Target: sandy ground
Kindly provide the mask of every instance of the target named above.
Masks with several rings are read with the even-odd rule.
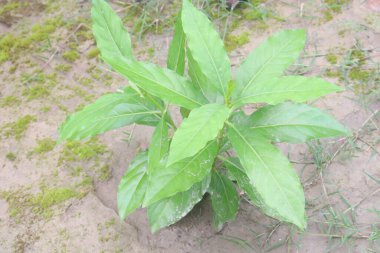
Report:
[[[258,210],[243,200],[236,221],[229,223],[219,234],[213,231],[211,225],[211,210],[207,197],[181,222],[153,234],[150,232],[145,210],[138,210],[127,218],[126,222],[120,221],[116,212],[116,192],[118,183],[134,155],[148,146],[152,128],[138,126],[110,132],[85,144],[73,143],[87,154],[82,158],[75,150],[62,143],[39,152],[42,139],[57,140],[57,126],[73,111],[104,93],[113,91],[127,83],[100,61],[87,55],[94,47],[94,41],[89,37],[88,22],[90,6],[89,1],[62,1],[42,7],[35,0],[29,9],[0,19],[0,33],[4,36],[9,33],[27,36],[31,26],[61,15],[65,24],[51,32],[50,39],[34,43],[28,51],[18,52],[19,56],[1,64],[0,82],[0,252],[227,252],[380,252],[380,117],[376,114],[380,107],[380,83],[379,72],[380,50],[380,24],[379,1],[353,1],[332,14],[332,18],[326,18],[325,5],[318,1],[290,1],[267,1],[262,7],[270,10],[282,19],[269,18],[264,29],[261,21],[241,21],[231,34],[237,35],[248,31],[250,42],[230,53],[234,68],[254,48],[269,35],[283,28],[306,28],[308,33],[308,43],[302,58],[289,72],[323,77],[347,89],[342,93],[330,95],[312,104],[328,111],[353,131],[353,138],[328,140],[312,145],[281,145],[299,173],[305,188],[307,204],[308,228],[303,232],[262,215]],[[134,40],[140,58],[164,65],[170,34],[169,30],[161,34],[150,32],[140,41]],[[34,116],[18,137],[15,133],[17,126],[9,124],[27,115]],[[356,80],[348,71],[357,66],[369,73],[367,77]],[[79,59],[70,62],[63,55],[72,49],[79,53]],[[354,49],[363,52],[358,62],[349,57]],[[9,96],[16,97],[16,102],[4,103]],[[35,87],[41,88],[37,96],[30,95]],[[326,74],[330,69],[342,74],[338,76]],[[328,59],[329,54],[337,57],[337,63]],[[123,10],[117,3],[114,7],[123,14]],[[62,71],[62,64],[71,68]],[[3,6],[8,2],[0,1]]]

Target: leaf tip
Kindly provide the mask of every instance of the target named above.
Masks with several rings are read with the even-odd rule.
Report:
[[[147,198],[147,195],[146,193],[144,198],[144,199],[141,205],[142,208],[147,208],[150,204],[151,206],[151,202],[152,198]],[[147,192],[145,193],[149,192],[148,191],[147,189]]]
[[[290,35],[291,36],[300,36],[304,38],[305,39],[306,39],[307,33],[308,32],[304,29],[300,28],[298,29],[287,29],[279,31],[278,34],[282,34],[281,33]]]
[[[344,126],[345,133],[347,137],[349,137],[353,136],[353,135],[352,131],[345,127]]]
[[[126,215],[121,212],[121,210],[118,210],[118,213],[120,221],[124,221],[126,219]]]
[[[183,5],[187,4],[191,4],[189,0],[183,0],[182,3]]]
[[[345,88],[337,85],[333,85],[335,86],[335,91],[338,92],[342,92],[346,90]]]
[[[302,221],[302,226],[300,227],[301,231],[305,231],[307,227],[307,219],[306,214],[304,218]]]
[[[155,224],[152,224],[150,225],[151,229],[151,233],[154,234],[158,232],[161,228],[160,226],[159,228],[159,226]]]
[[[295,225],[300,231],[305,231],[305,230],[307,227],[307,218],[306,213],[302,218],[291,221],[291,223]]]

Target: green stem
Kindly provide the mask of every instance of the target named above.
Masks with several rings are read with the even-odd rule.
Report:
[[[165,108],[160,105],[150,94],[145,92],[146,93],[142,95],[145,96],[147,98],[154,104],[155,104],[163,113]]]
[[[221,155],[218,155],[217,158],[222,161],[225,162],[229,161],[228,160],[228,159]]]
[[[171,116],[168,112],[168,110],[169,104],[166,104],[165,112],[165,116],[167,121],[172,127],[175,131],[177,128]]]
[[[145,93],[144,96],[150,100],[156,107],[158,107],[162,113],[162,116],[165,115],[167,121],[171,126],[175,131],[177,128],[169,113],[168,112],[167,113],[169,104],[166,104],[166,108],[162,107],[161,104],[156,101],[149,93]]]

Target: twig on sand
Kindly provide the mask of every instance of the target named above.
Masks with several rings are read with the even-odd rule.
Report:
[[[41,71],[47,67],[51,62],[54,58],[56,54],[60,51],[61,47],[59,44],[53,53],[52,53],[48,59],[41,68]],[[68,34],[70,35],[64,40],[62,44],[66,44],[69,40],[72,36],[73,37],[78,30],[83,27],[87,27],[84,23],[80,23],[75,29],[72,33]],[[31,79],[39,74],[37,73],[35,73],[30,79]]]
[[[359,135],[363,128],[380,112],[380,108],[379,108],[373,112],[362,124],[360,128],[358,130],[353,136],[354,136],[352,140],[354,142],[359,139]],[[326,169],[331,165],[333,161],[336,157],[343,149],[349,142],[349,138],[345,138],[344,142],[341,145],[335,152],[332,156],[327,162],[324,169]],[[323,174],[323,170],[321,170],[319,174],[322,186],[323,191],[326,199],[328,201],[329,205],[331,205],[330,198],[329,198],[327,190],[324,183]]]
[[[371,193],[366,196],[358,202],[345,210],[343,213],[344,214],[351,210],[353,210],[357,207],[363,202],[370,197],[378,193],[379,191],[380,193],[380,188],[378,188],[378,189]]]

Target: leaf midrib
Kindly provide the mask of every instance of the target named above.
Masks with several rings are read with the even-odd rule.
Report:
[[[223,190],[225,194],[226,198],[228,196],[225,183],[222,177],[222,175],[220,175],[220,174],[216,172],[216,174],[219,178],[219,182],[220,181],[223,188]],[[230,212],[226,215],[228,216],[232,213],[236,213],[232,210],[232,205],[226,204],[228,205],[226,205],[229,211]],[[232,219],[230,218],[232,217],[228,217],[228,220]],[[228,201],[228,198],[227,199]]]
[[[125,70],[133,73],[141,78],[145,79],[150,82],[155,84],[155,85],[160,87],[181,97],[197,105],[201,106],[202,104],[199,102],[190,97],[188,97],[180,93],[179,93],[175,90],[169,88],[165,86],[160,84],[160,83],[132,70],[131,68],[126,69],[124,66],[121,66],[117,63],[115,64]],[[164,70],[158,69],[158,71],[162,71]],[[135,63],[139,64],[141,63],[137,62]],[[188,88],[190,86],[189,84]],[[154,67],[156,68],[155,65]],[[129,79],[128,76],[127,78]],[[140,86],[139,84],[138,86]],[[145,67],[144,68],[145,70]]]
[[[277,187],[283,196],[286,201],[288,208],[290,207],[291,210],[295,211],[288,199],[286,194],[282,191],[282,186],[281,188],[277,180],[274,176],[272,172],[266,164],[261,157],[257,152],[252,145],[250,145],[248,141],[245,139],[243,135],[241,135],[240,131],[237,130],[233,124],[229,124],[232,128],[238,135],[243,141],[252,151],[259,159],[260,161],[269,172],[274,182],[276,183]],[[271,208],[276,209],[276,208],[271,207]],[[292,213],[291,211],[290,213]]]
[[[296,123],[292,124],[291,123],[287,123],[285,124],[277,124],[265,125],[261,125],[249,127],[251,129],[271,128],[280,127],[305,127],[318,128],[326,130],[333,130],[338,131],[340,130],[330,128],[317,125],[305,124],[300,124]]]
[[[120,100],[122,102],[129,102],[130,101],[126,101],[128,97],[122,97],[123,93],[120,93],[120,96],[114,100],[106,101],[98,108],[95,107],[93,108],[88,109],[86,117],[82,118],[82,122],[84,122],[89,118],[94,116],[90,113],[88,112],[95,111],[100,111],[109,106],[115,103],[116,104],[113,108],[117,105],[120,104]],[[142,104],[132,104],[135,105],[141,106],[144,108],[148,109],[148,107],[146,105]],[[152,115],[154,115],[159,119],[161,118],[155,113]],[[118,93],[114,93],[116,94],[112,94],[113,95],[119,95]],[[69,123],[71,123],[69,120],[65,125]],[[157,111],[157,113],[160,113],[160,111]],[[99,121],[103,119],[100,119],[96,121]],[[110,95],[108,96],[111,96],[111,94]],[[107,96],[106,94],[105,96]],[[130,103],[126,103],[128,104]],[[79,111],[78,113],[80,113]],[[105,119],[107,119],[106,117]],[[95,102],[96,104],[96,101]]]
[[[159,134],[159,138],[158,147],[154,149],[149,149],[148,158],[149,175],[150,174],[151,174],[153,170],[153,164],[151,164],[151,159],[153,155],[149,155],[151,151],[152,152],[156,152],[158,149],[159,153],[159,159],[161,159],[163,156],[162,149],[164,141],[164,137],[163,139],[165,129],[164,128],[166,125],[166,121],[163,120],[165,116],[164,114],[163,117],[156,128],[157,129],[158,127],[160,131]],[[165,136],[165,139],[167,139],[167,136]],[[159,160],[155,162],[159,162],[161,161]],[[152,148],[154,147],[152,146],[151,146]],[[155,163],[154,165],[156,165]]]
[[[309,94],[313,92],[318,92],[331,90],[327,88],[325,89],[321,89],[303,90],[299,89],[295,90],[284,90],[263,92],[257,93],[250,95],[247,96],[241,97],[234,102],[234,105],[241,103],[243,100],[243,104],[245,100],[250,99],[261,96],[271,94],[279,94],[284,93],[282,94],[289,93],[305,93]]]
[[[133,116],[138,115],[151,114],[155,115],[161,113],[161,111],[157,110],[153,111],[147,111],[139,112],[129,113],[125,113],[114,116],[100,118],[96,120],[92,121],[95,122],[106,120],[114,119],[122,117]]]
[[[271,212],[275,213],[276,216],[280,217],[284,220],[289,220],[286,218],[284,218],[284,216],[279,214],[275,209],[271,208],[263,201],[262,196],[258,193],[256,188],[250,183],[250,180],[245,171],[243,168],[229,159],[225,159],[224,162],[226,162],[233,166],[234,166],[234,168],[241,173],[243,173],[245,177],[246,177],[248,181],[247,182],[243,182],[244,180],[241,181],[242,185],[241,187],[246,193],[249,192],[244,189],[247,187],[249,187],[253,194],[256,201],[255,203],[252,199],[253,198],[250,198],[253,203],[260,208],[267,208],[271,209]],[[268,215],[271,217],[277,218],[275,216],[267,214]],[[238,179],[238,183],[239,185],[239,181]]]
[[[130,56],[128,55],[124,55],[119,45],[116,41],[110,28],[108,24],[108,20],[106,19],[105,14],[103,8],[100,9],[101,16],[103,19],[106,26],[107,30],[111,36],[109,36],[113,39],[112,40],[118,49],[120,54],[124,56]],[[99,23],[97,24],[101,27],[102,27]],[[98,8],[95,8],[95,10],[98,10]]]
[[[192,60],[188,58],[189,69],[193,69],[192,70],[194,74],[194,78],[196,79],[196,84],[201,91],[205,98],[208,100],[208,99],[204,90],[202,86],[199,78],[196,72],[197,72],[194,65],[193,64]]]
[[[140,188],[145,176],[147,176],[147,172],[146,165],[146,161],[142,161],[142,162],[138,164],[131,170],[126,173],[132,173],[132,171],[136,174],[134,175],[133,176],[133,180],[135,181],[137,177],[138,182],[132,190],[134,193]],[[133,194],[129,199],[129,203],[127,203],[126,207],[123,211],[124,215],[122,216],[127,216],[128,214],[125,215],[125,213],[130,213],[130,211],[126,210],[130,208],[131,204],[133,204],[131,200],[135,197],[134,196]],[[144,195],[143,194],[142,199],[144,198],[145,192]],[[120,189],[118,189],[118,192],[120,192]],[[139,170],[142,169],[142,171]],[[144,169],[145,166],[145,171]],[[147,180],[149,179],[144,179]]]
[[[245,86],[241,92],[239,93],[242,94],[243,94],[247,88],[251,86],[254,81],[263,71],[269,64],[272,60],[278,56],[279,52],[281,52],[292,43],[297,39],[292,39],[294,40],[291,40],[282,47],[281,48],[276,55],[272,50],[272,55],[265,63],[261,65],[259,69],[256,73],[249,81]]]
[[[120,99],[125,99],[123,98],[116,98],[118,99],[107,101],[106,101],[98,108],[94,107],[89,109],[87,108],[82,109],[85,110],[87,109],[86,113],[87,113],[86,117],[84,117],[82,118],[82,122],[84,122],[89,118],[92,116],[89,112],[94,111],[100,111],[107,107],[108,106],[112,105],[114,103],[120,104],[118,103]],[[84,111],[80,111],[76,113],[75,113],[70,119],[61,126],[63,127],[62,130],[63,130],[68,127],[67,126],[68,124],[72,124],[74,118],[76,118],[78,114],[79,113],[83,112]],[[72,129],[72,130],[68,132],[72,132],[76,130],[74,129]],[[106,96],[108,96],[109,95],[105,95],[103,98]],[[112,94],[114,95],[118,94],[116,93],[117,94]],[[94,104],[90,105],[91,106]],[[74,117],[75,115],[76,117]],[[96,101],[95,102],[96,104]]]
[[[215,72],[217,75],[220,87],[221,87],[223,92],[223,96],[226,97],[226,92],[223,83],[221,79],[221,77],[215,62],[210,52],[204,37],[197,23],[195,26],[202,41],[205,46],[206,50],[208,55],[211,60],[212,64],[212,68],[213,67]],[[197,19],[194,19],[194,15],[192,11],[187,11],[191,16],[193,20],[195,20]]]
[[[160,184],[162,186],[159,192],[158,190],[155,195],[149,199],[151,200],[153,199],[162,192],[162,190],[166,188],[171,182],[172,181],[186,170],[188,166],[194,162],[199,156],[203,155],[203,152],[211,146],[214,142],[215,141],[212,141],[208,144],[200,151],[188,161],[186,165],[181,168],[170,180],[169,179],[165,185]],[[202,179],[194,183],[196,183],[201,181],[205,178],[202,178]],[[185,191],[186,191],[192,187],[190,186],[189,188],[184,190]],[[174,194],[168,197],[174,196],[177,193]],[[175,163],[174,164],[169,166],[169,167],[174,165]],[[154,201],[152,204],[155,203]]]
[[[178,64],[181,53],[181,49],[185,47],[182,46],[185,44],[185,39],[183,39],[184,35],[183,28],[180,34],[180,44],[179,49],[174,59],[175,67],[175,71],[179,70],[178,69]],[[182,24],[181,27],[182,29]]]
[[[204,123],[199,127],[197,131],[193,133],[193,135],[189,139],[190,141],[186,143],[189,145],[194,142],[195,137],[207,126],[209,122],[215,119],[214,115],[218,116],[219,110],[220,112],[222,108],[218,108],[218,109],[212,112],[211,116],[207,117],[206,121],[202,122]],[[179,153],[179,154],[183,154],[183,151]],[[171,165],[174,163],[172,162],[169,164]],[[196,117],[199,119],[202,117]],[[185,145],[183,145],[187,147],[189,146]],[[189,119],[188,117],[187,122]],[[200,138],[203,139],[205,138]],[[204,118],[203,116],[202,118]],[[177,162],[176,160],[175,162]],[[178,157],[178,154],[177,155]]]

